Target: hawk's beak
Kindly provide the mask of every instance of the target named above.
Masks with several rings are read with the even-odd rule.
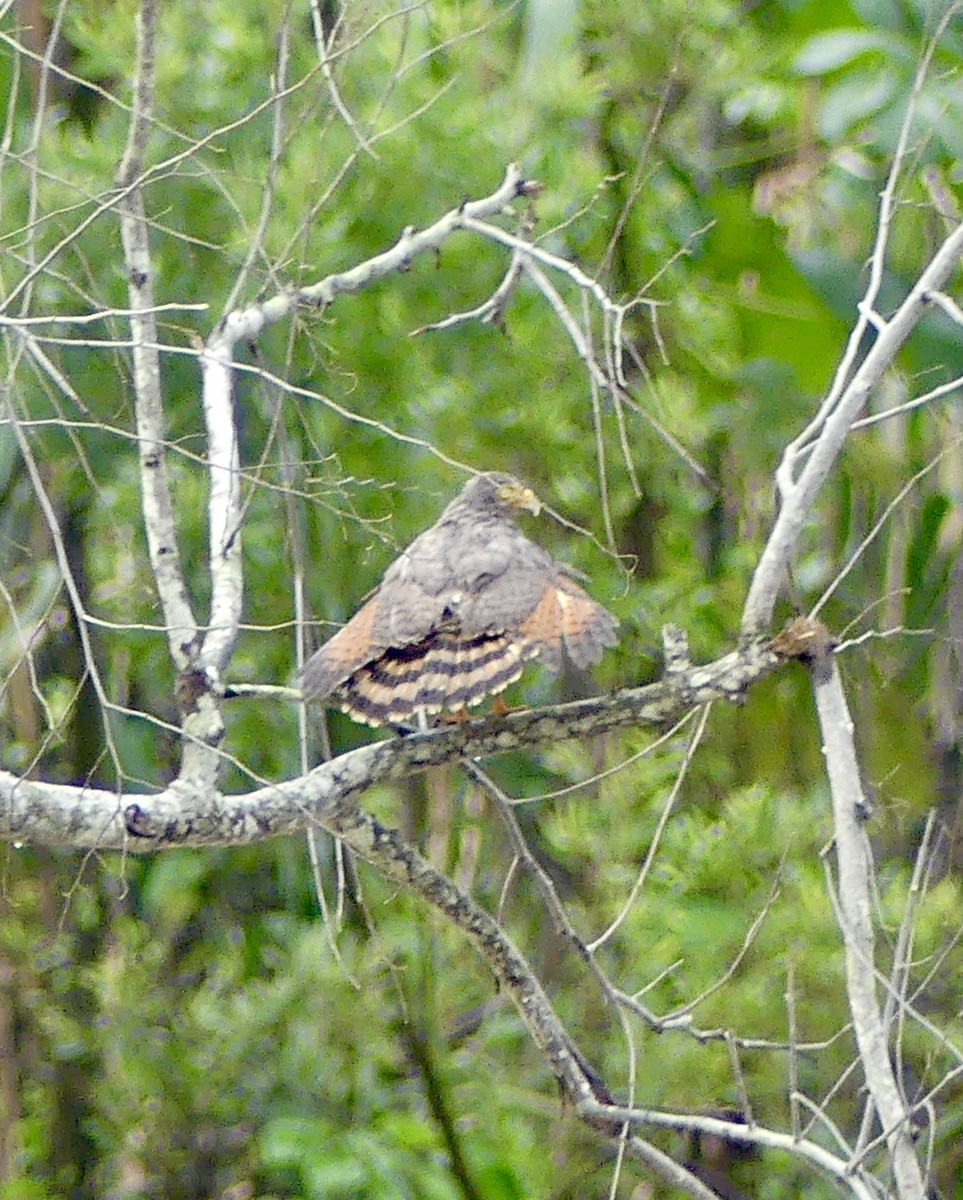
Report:
[[[499,490],[499,496],[502,501],[511,507],[527,511],[536,516],[540,513],[541,503],[530,487],[515,483],[503,485]]]

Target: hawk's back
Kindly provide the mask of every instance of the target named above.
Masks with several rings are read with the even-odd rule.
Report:
[[[406,725],[416,722],[419,711],[428,714],[471,707],[517,680],[528,660],[538,657],[551,669],[559,669],[566,655],[579,667],[597,662],[605,646],[615,645],[616,620],[575,582],[562,564],[522,534],[513,517],[522,508],[538,511],[534,494],[510,476],[493,474],[474,477],[448,506],[437,523],[422,534],[392,563],[374,595],[354,617],[310,658],[303,671],[303,689],[308,699],[331,699],[344,710],[365,723]]]

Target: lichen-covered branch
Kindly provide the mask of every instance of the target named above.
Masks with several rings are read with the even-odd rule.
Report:
[[[750,685],[775,669],[781,660],[762,642],[754,642],[710,664],[675,670],[660,682],[578,702],[473,721],[367,745],[325,762],[306,775],[239,795],[223,796],[213,786],[182,777],[160,793],[142,795],[24,780],[0,771],[0,837],[11,841],[144,851],[173,846],[238,845],[318,826],[338,835],[333,816],[374,784],[402,778],[446,762],[492,756],[527,747],[600,734],[621,727],[658,727],[696,706],[715,700],[741,701]]]
[[[160,380],[159,344],[147,223],[142,188],[137,184],[143,173],[153,102],[156,11],[153,0],[142,0],[137,13],[137,62],[127,146],[117,172],[117,185],[123,189],[117,203],[127,274],[132,340],[133,375],[140,468],[142,507],[150,561],[163,613],[171,656],[179,672],[187,669],[198,633],[181,566],[165,451],[165,422]]]

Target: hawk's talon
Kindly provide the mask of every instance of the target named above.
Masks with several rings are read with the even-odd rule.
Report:
[[[471,715],[467,707],[462,706],[457,709],[439,714],[437,719],[440,724],[449,725],[463,725],[471,720]]]

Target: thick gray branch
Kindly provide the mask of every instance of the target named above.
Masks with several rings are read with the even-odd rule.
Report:
[[[374,784],[401,778],[445,762],[491,756],[525,747],[600,734],[617,728],[661,725],[696,706],[719,698],[739,702],[750,685],[776,668],[780,661],[765,643],[755,642],[710,664],[676,671],[657,684],[552,708],[526,711],[383,741],[342,754],[303,776],[240,795],[226,796],[183,777],[157,795],[132,794],[24,780],[0,771],[0,837],[13,841],[146,851],[162,847],[244,844],[318,825],[338,835],[334,815]]]
[[[226,343],[220,330],[210,338],[201,361],[203,370],[203,402],[207,439],[209,541],[211,586],[210,619],[197,664],[207,679],[218,681],[228,662],[237,639],[243,604],[243,579],[239,448],[233,405],[233,345]]]

